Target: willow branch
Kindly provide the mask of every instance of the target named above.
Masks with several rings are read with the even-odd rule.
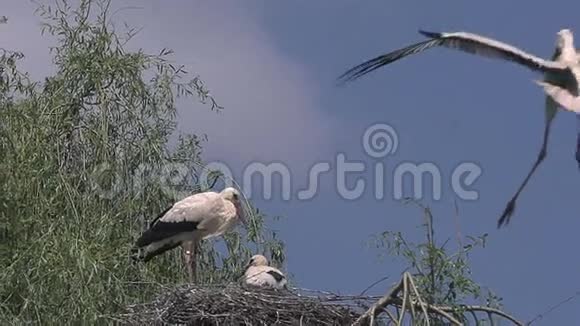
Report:
[[[427,322],[427,326],[431,325],[430,324],[429,321],[429,317],[426,307],[425,309],[425,304],[422,300],[419,292],[413,280],[412,276],[407,273],[404,276],[407,278],[414,292],[416,297],[420,304],[420,306],[423,311],[425,318]]]
[[[462,305],[455,307],[450,306],[432,305],[423,303],[426,309],[435,313],[439,314],[443,316],[452,322],[461,325],[461,323],[454,318],[447,314],[456,311],[460,308],[466,311],[471,313],[480,312],[485,312],[491,315],[496,315],[504,318],[510,321],[515,325],[520,326],[525,326],[525,324],[519,321],[514,317],[498,309],[490,307],[473,305]],[[398,306],[402,306],[404,304],[400,298],[395,298],[397,299],[392,300],[392,304],[394,304]],[[418,302],[415,302],[411,304],[419,306],[422,304]]]
[[[485,312],[489,316],[496,315],[508,320],[517,326],[524,326],[524,323],[520,322],[514,317],[498,309],[490,307],[474,305],[459,305],[455,306],[441,305],[433,305],[423,301],[415,284],[412,277],[409,273],[404,273],[399,283],[387,294],[381,298],[353,323],[352,326],[374,325],[376,317],[382,312],[386,312],[393,322],[398,325],[402,324],[406,310],[410,310],[413,318],[415,318],[415,309],[421,309],[428,324],[429,324],[429,313],[438,315],[446,319],[454,325],[462,326],[463,323],[454,316],[459,310],[470,313],[477,322],[476,312]],[[389,305],[395,307],[400,313],[397,321],[394,317],[387,309]],[[415,298],[412,299],[413,293]]]
[[[403,289],[404,279],[400,279],[402,280],[387,294],[380,299],[372,306],[352,324],[354,326],[365,325],[369,322],[374,322],[375,317],[377,316],[379,311],[383,310],[386,307],[394,302],[397,298],[398,293]]]
[[[493,308],[484,306],[466,305],[465,306],[461,306],[464,310],[468,311],[473,312],[477,311],[486,312],[489,314],[494,314],[502,317],[510,321],[514,324],[518,326],[524,326],[525,324],[519,321],[514,317],[498,309]],[[453,309],[451,307],[445,307],[445,310]]]
[[[421,307],[421,308],[431,312],[439,315],[445,318],[450,322],[455,325],[462,326],[463,324],[447,312],[450,311],[454,311],[453,307],[442,306],[436,306],[428,304],[416,302],[411,302],[412,305]],[[401,306],[405,303],[399,298],[395,298],[392,303],[398,306]]]

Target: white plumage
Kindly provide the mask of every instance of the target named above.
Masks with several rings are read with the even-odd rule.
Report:
[[[546,60],[505,43],[475,34],[461,32],[447,33],[419,32],[430,39],[374,58],[352,68],[338,78],[344,81],[354,80],[379,68],[408,56],[436,46],[451,48],[481,56],[505,60],[517,63],[534,71],[543,73],[544,81],[536,81],[544,90],[546,94],[545,111],[545,121],[542,146],[533,167],[507,205],[498,221],[498,227],[507,224],[515,210],[515,204],[518,197],[537,168],[547,155],[547,145],[551,124],[557,113],[558,107],[580,114],[580,99],[579,95],[580,87],[580,55],[575,49],[572,31],[563,28],[557,34],[556,49],[550,61]],[[580,131],[579,129],[578,144],[576,158],[580,165]]]
[[[248,285],[262,287],[268,287],[276,289],[286,289],[287,279],[281,271],[273,267],[269,266],[268,260],[263,255],[254,255],[249,262],[244,275],[245,277],[244,282]]]
[[[418,53],[437,46],[442,46],[485,57],[500,59],[517,63],[537,72],[541,72],[549,76],[551,80],[555,80],[569,84],[576,83],[580,78],[572,68],[576,65],[578,58],[573,41],[573,36],[570,30],[564,29],[557,33],[558,60],[546,60],[526,52],[520,49],[505,43],[479,35],[465,32],[438,33],[423,31],[418,31],[430,39],[388,53],[367,61],[352,68],[338,78],[344,81],[351,81],[382,67],[410,55]]]
[[[135,259],[146,262],[155,256],[181,245],[185,250],[186,258],[192,279],[195,279],[195,263],[192,259],[197,243],[202,240],[221,235],[233,228],[238,220],[246,224],[244,211],[241,204],[239,192],[233,188],[227,188],[219,193],[213,192],[207,192],[195,194],[175,203],[158,216],[150,225],[149,229],[145,231],[137,241],[133,249]]]

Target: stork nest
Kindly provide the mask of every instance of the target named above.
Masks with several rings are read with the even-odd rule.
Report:
[[[252,288],[235,284],[226,285],[185,285],[173,289],[169,289],[150,303],[132,305],[126,308],[126,312],[114,319],[124,325],[194,325],[198,326],[221,325],[347,325],[351,324],[375,301],[377,297],[349,296],[340,296],[335,294],[319,292],[315,296],[311,290],[297,289],[292,291],[261,288]]]

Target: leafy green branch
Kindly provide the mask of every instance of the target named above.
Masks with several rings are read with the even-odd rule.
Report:
[[[468,236],[466,245],[459,241],[459,247],[454,249],[450,248],[450,238],[441,243],[436,240],[433,214],[429,208],[414,200],[407,200],[406,203],[410,203],[421,209],[423,216],[424,242],[414,243],[408,240],[401,232],[385,231],[374,237],[372,243],[379,249],[386,249],[388,254],[402,258],[406,263],[407,267],[399,283],[360,318],[358,322],[360,324],[375,320],[379,313],[385,312],[392,323],[401,325],[406,310],[410,312],[414,325],[442,325],[446,323],[461,325],[467,322],[470,317],[478,325],[493,324],[493,315],[512,321],[515,325],[523,325],[514,318],[501,310],[501,298],[483,287],[473,280],[469,262],[469,254],[477,248],[485,248],[487,234],[475,237]],[[479,302],[482,304],[469,304],[465,302]]]

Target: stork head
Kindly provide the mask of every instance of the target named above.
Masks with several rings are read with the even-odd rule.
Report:
[[[260,254],[252,256],[246,268],[252,266],[268,266],[269,264],[267,258],[262,255],[258,255]]]
[[[237,215],[241,222],[246,226],[247,226],[247,222],[245,218],[245,213],[242,205],[240,192],[237,189],[230,187],[224,189],[221,193],[223,199],[230,201],[235,206],[237,213]]]
[[[571,30],[569,29],[561,29],[557,34],[557,39],[556,46],[561,49],[564,48],[569,47],[573,47],[573,34]]]

